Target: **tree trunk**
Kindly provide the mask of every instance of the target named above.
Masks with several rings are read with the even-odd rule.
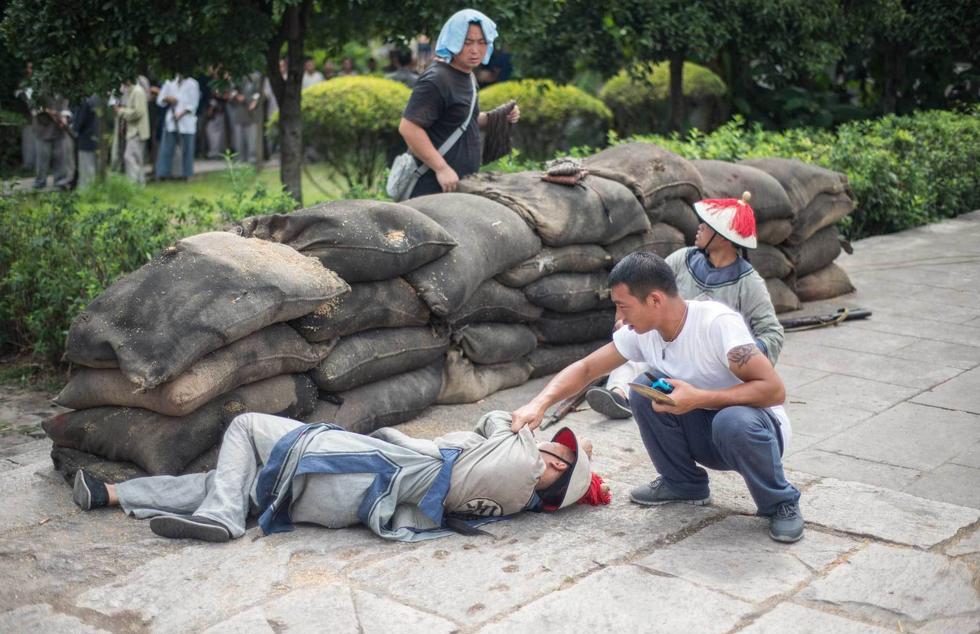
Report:
[[[284,12],[279,33],[274,37],[266,56],[267,72],[279,106],[280,168],[280,178],[285,189],[298,203],[302,204],[302,172],[303,150],[300,98],[302,82],[305,32],[312,6],[312,0],[305,0],[299,5],[289,5]],[[283,81],[278,68],[279,56],[283,42],[287,43],[287,77]]]
[[[674,54],[670,58],[670,131],[680,131],[683,129],[685,117],[684,106],[683,83],[683,65],[684,59],[682,55]]]

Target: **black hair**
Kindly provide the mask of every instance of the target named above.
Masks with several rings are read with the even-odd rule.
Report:
[[[409,66],[412,61],[412,53],[410,49],[406,48],[399,48],[397,52],[397,56],[398,62],[400,66]]]
[[[608,287],[612,288],[618,284],[625,284],[629,290],[630,294],[643,301],[651,291],[658,290],[671,297],[677,296],[678,292],[675,275],[664,259],[654,253],[642,251],[637,251],[626,256],[613,268],[608,277]]]

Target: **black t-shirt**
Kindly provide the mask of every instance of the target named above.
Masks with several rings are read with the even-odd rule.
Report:
[[[456,143],[444,156],[445,160],[456,172],[460,178],[479,170],[481,163],[480,135],[477,120],[480,111],[478,97],[474,92],[469,73],[460,71],[446,63],[437,61],[420,75],[403,114],[404,118],[422,127],[437,150],[448,137],[465,122],[469,112],[471,99],[476,99],[471,120],[466,130]],[[434,173],[430,170],[419,180],[435,181]]]

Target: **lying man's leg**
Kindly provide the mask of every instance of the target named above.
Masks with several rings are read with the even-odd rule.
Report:
[[[712,440],[718,455],[724,464],[724,468],[734,470],[742,475],[758,509],[758,515],[770,517],[770,536],[777,541],[792,542],[799,540],[803,535],[804,523],[798,504],[800,492],[785,479],[781,459],[781,450],[777,420],[769,410],[748,407],[736,406],[722,409],[715,414],[712,425]]]

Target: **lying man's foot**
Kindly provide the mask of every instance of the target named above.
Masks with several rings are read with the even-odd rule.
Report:
[[[787,502],[778,505],[775,512],[769,519],[769,534],[771,538],[777,541],[789,543],[795,542],[803,538],[804,526],[804,520],[797,502]]]
[[[96,508],[106,507],[109,503],[109,495],[105,484],[89,474],[82,469],[77,469],[75,477],[73,487],[72,499],[77,506],[86,511]]]
[[[710,496],[692,498],[679,495],[670,490],[662,478],[658,478],[651,483],[633,488],[630,493],[631,501],[638,504],[652,506],[657,506],[669,503],[685,503],[697,506],[707,505],[710,501]]]
[[[194,515],[190,516],[176,516],[164,515],[152,517],[150,521],[150,527],[153,533],[160,536],[175,539],[194,539],[203,541],[220,543],[229,541],[231,537],[227,528],[216,521],[203,517]]]
[[[586,393],[586,399],[589,405],[593,410],[602,414],[611,419],[624,419],[629,418],[633,415],[628,402],[623,395],[614,390],[610,390],[600,387],[592,387]]]

